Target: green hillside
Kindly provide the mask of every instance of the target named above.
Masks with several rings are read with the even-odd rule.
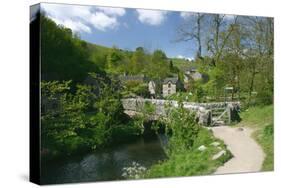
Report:
[[[183,59],[175,58],[169,58],[173,61],[173,65],[179,69],[180,70],[184,70],[190,67],[196,67],[198,66],[196,62]]]

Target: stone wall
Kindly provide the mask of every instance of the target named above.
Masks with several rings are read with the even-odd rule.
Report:
[[[234,121],[239,120],[240,116],[239,115],[240,103],[238,102],[231,102],[223,103],[225,102],[213,103],[201,103],[187,102],[183,102],[183,106],[184,108],[195,112],[199,124],[206,125],[211,125],[212,121],[212,109],[220,108],[224,108],[229,109],[229,111],[230,121]],[[133,114],[133,112],[140,113],[141,113],[145,103],[149,103],[154,105],[155,107],[155,113],[154,115],[158,117],[161,116],[166,116],[167,112],[166,113],[167,107],[177,108],[179,105],[177,101],[171,100],[152,99],[136,98],[129,98],[127,99],[122,99],[122,101],[123,107],[125,111],[131,113],[129,114]]]

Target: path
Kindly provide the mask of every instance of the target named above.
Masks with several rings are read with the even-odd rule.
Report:
[[[214,174],[238,173],[253,172],[257,172],[261,170],[263,162],[265,155],[262,149],[251,136],[253,130],[247,127],[245,128],[234,128],[226,126],[219,126],[212,128],[214,136],[224,141],[224,142],[233,155],[233,158],[231,159],[222,166],[218,168]]]

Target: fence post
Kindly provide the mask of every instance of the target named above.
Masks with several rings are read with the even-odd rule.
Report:
[[[231,113],[232,108],[231,110],[231,105],[229,104],[227,104],[227,108],[228,120],[228,124],[230,124],[232,119],[231,117],[232,111]]]

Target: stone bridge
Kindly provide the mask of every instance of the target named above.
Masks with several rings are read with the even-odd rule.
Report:
[[[202,103],[186,102],[182,102],[183,108],[192,111],[196,113],[196,118],[201,125],[210,126],[218,125],[223,124],[229,124],[234,121],[239,121],[240,119],[239,113],[240,109],[240,102],[224,102]],[[125,113],[132,117],[138,114],[146,113],[145,109],[145,105],[155,106],[153,108],[153,112],[149,114],[149,120],[156,120],[160,117],[166,117],[169,108],[179,108],[179,102],[172,100],[153,99],[137,98],[128,98],[126,99],[122,99],[123,108]]]

